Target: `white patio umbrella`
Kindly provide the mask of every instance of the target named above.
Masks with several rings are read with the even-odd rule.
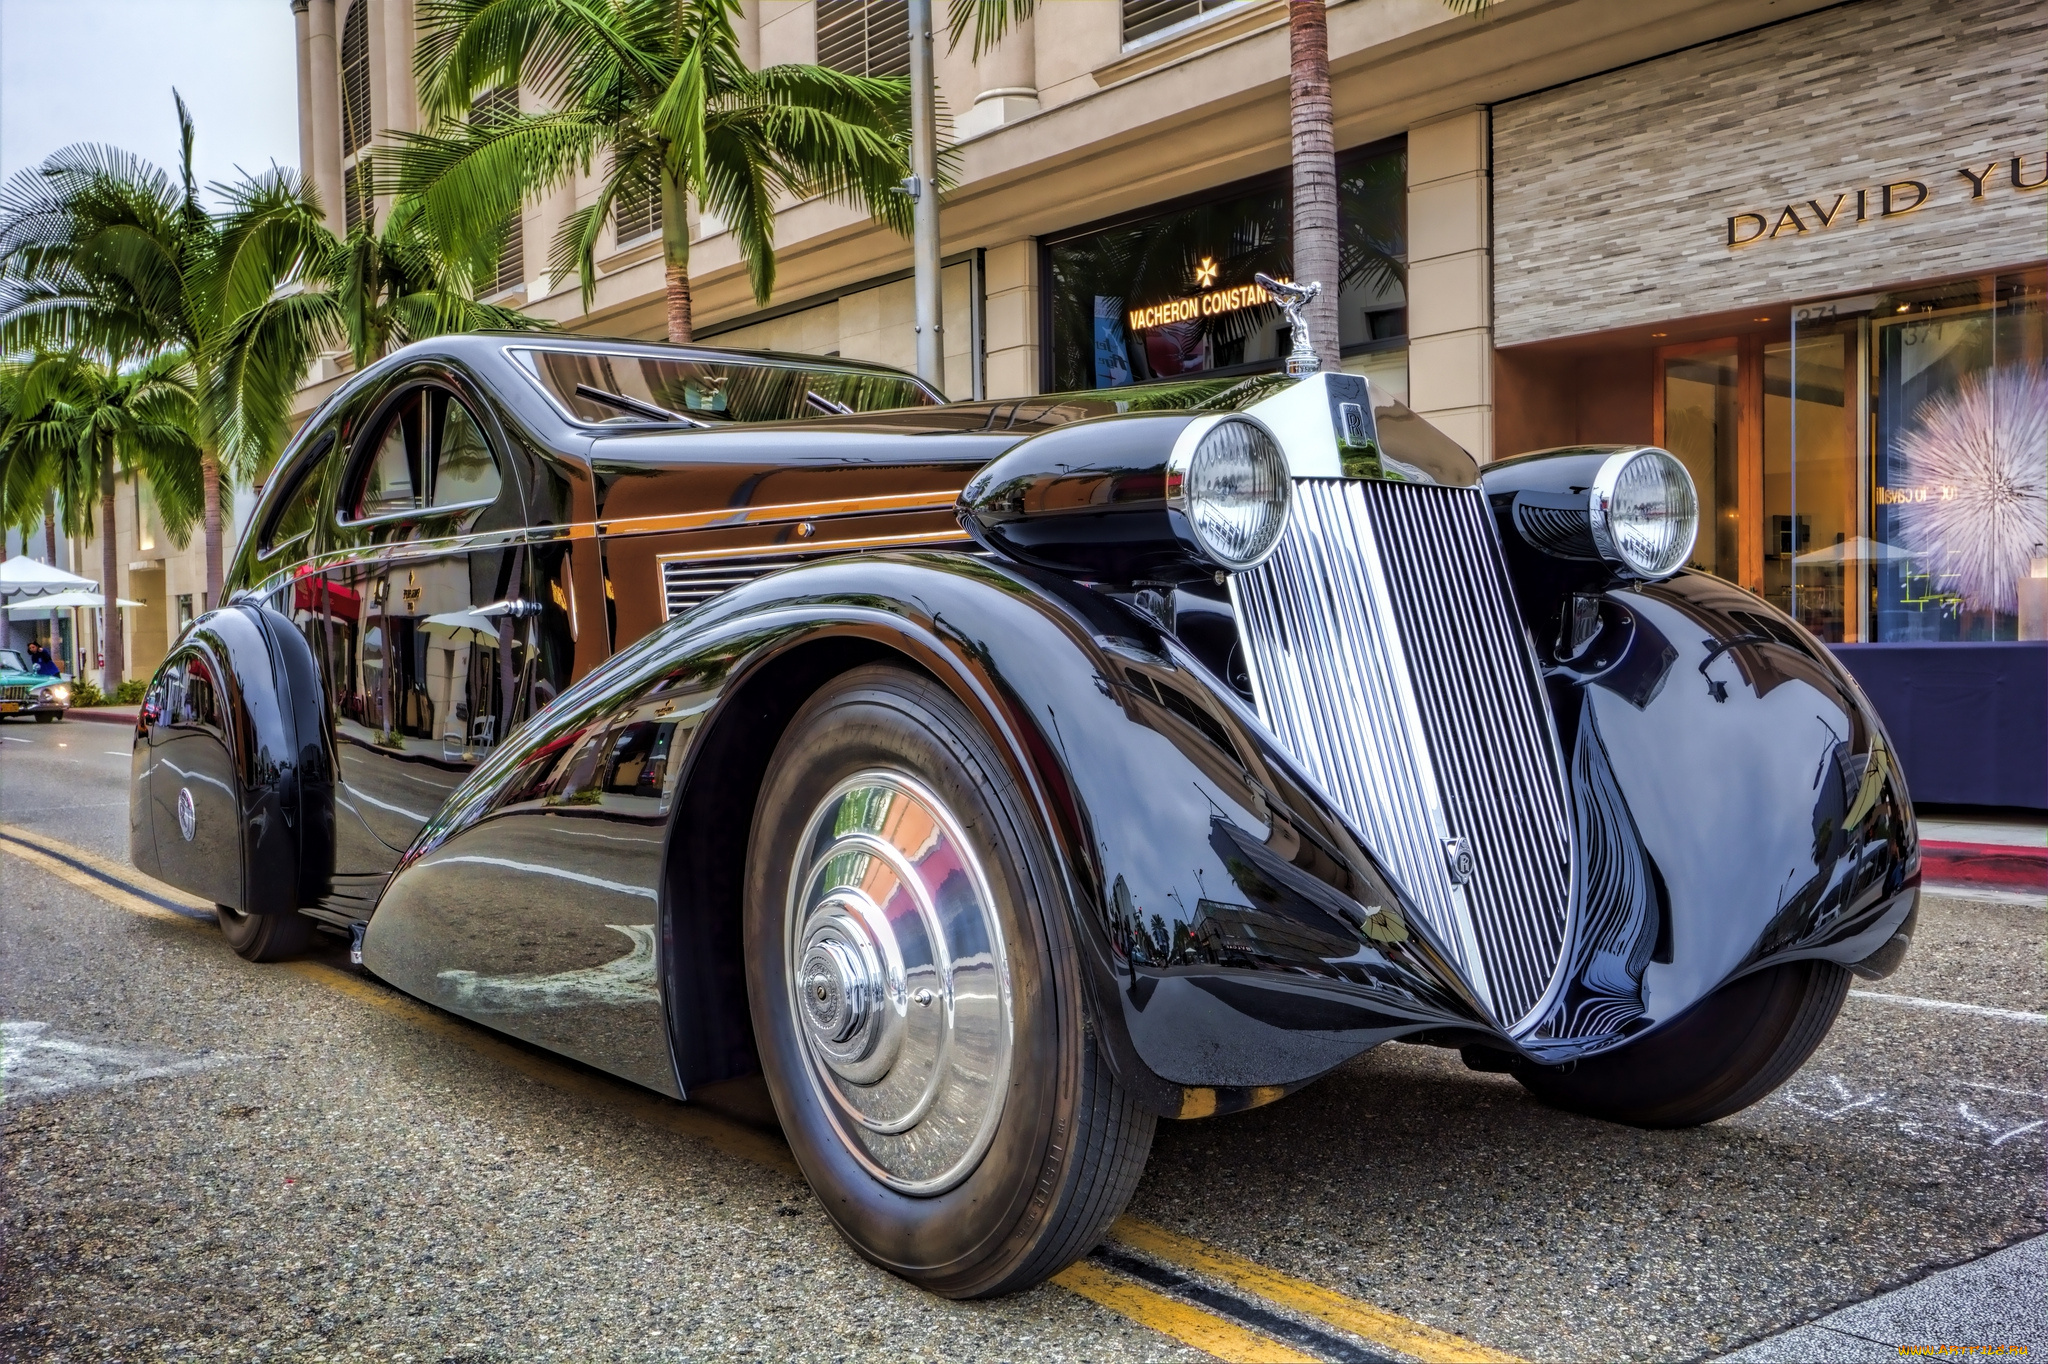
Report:
[[[40,562],[23,555],[17,555],[0,563],[0,597],[57,593],[73,589],[93,590],[98,586],[95,581]]]
[[[30,600],[9,605],[5,609],[10,616],[21,613],[54,609],[97,609],[104,606],[105,600],[101,593],[86,591],[62,591],[34,598]],[[147,603],[116,597],[115,602],[119,608],[134,608],[143,606]]]
[[[1860,535],[1836,544],[1798,555],[1793,562],[1798,565],[1821,565],[1851,562],[1904,562],[1918,557],[1915,553],[1898,546],[1878,541]]]
[[[455,645],[476,644],[495,649],[499,642],[497,619],[466,610],[429,615],[419,627],[427,633],[445,636]]]

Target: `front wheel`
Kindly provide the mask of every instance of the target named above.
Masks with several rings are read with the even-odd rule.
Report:
[[[42,712],[36,714],[35,718],[38,723],[50,723],[63,720],[64,712],[54,712],[56,713]]]
[[[216,904],[216,915],[224,937],[237,955],[254,962],[275,962],[300,954],[309,946],[314,929],[312,921],[297,913],[251,915],[225,905]]]
[[[1560,1068],[1517,1064],[1515,1077],[1539,1099],[1554,1106],[1621,1123],[1654,1128],[1695,1126],[1732,1114],[1761,1100],[1791,1077],[1824,1039],[1846,997],[1851,975],[1845,968],[1825,961],[1802,961],[1761,970],[1721,988],[1680,1018],[1641,1041]]]
[[[766,1080],[794,1155],[834,1223],[863,1256],[931,1290],[954,1299],[990,1296],[1033,1286],[1092,1249],[1132,1193],[1147,1157],[1155,1123],[1115,1083],[1089,1029],[1068,912],[1031,810],[986,735],[962,706],[936,682],[898,668],[872,665],[840,676],[805,704],[780,742],[764,778],[748,849],[745,933],[750,1007]]]

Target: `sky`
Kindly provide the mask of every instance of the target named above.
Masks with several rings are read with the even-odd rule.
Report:
[[[235,178],[236,167],[255,171],[298,162],[295,30],[289,0],[0,0],[0,179],[35,165],[52,152],[77,141],[108,143],[146,157],[174,176],[179,154],[173,87],[183,94],[196,123],[195,166],[200,185]]]

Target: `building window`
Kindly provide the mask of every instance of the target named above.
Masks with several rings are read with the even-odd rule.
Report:
[[[368,145],[371,137],[370,62],[367,28],[368,0],[354,0],[345,18],[340,52],[343,149],[343,156],[350,156]]]
[[[816,10],[818,64],[855,75],[902,79],[909,75],[909,22],[907,0],[819,0]]]
[[[517,208],[508,218],[498,257],[490,273],[487,295],[508,292],[524,285],[523,213]],[[488,127],[514,117],[519,113],[518,93],[515,88],[502,87],[486,93],[472,103],[471,120],[472,125]]]
[[[662,226],[661,202],[658,187],[652,184],[623,185],[613,201],[615,239],[621,245],[639,240],[659,232]]]
[[[1121,0],[1123,41],[1126,45],[1239,3],[1239,0]]]
[[[1276,370],[1292,341],[1281,313],[1252,281],[1256,273],[1290,279],[1291,196],[1285,176],[1270,176],[1223,188],[1194,201],[1045,242],[1051,332],[1043,383],[1051,391],[1094,389],[1200,374],[1227,375]],[[1382,146],[1339,157],[1340,227],[1339,338],[1314,338],[1325,356],[1334,342],[1350,371],[1369,373],[1405,400],[1405,150]]]
[[[193,594],[179,594],[176,598],[177,621],[176,632],[180,635],[195,619]]]

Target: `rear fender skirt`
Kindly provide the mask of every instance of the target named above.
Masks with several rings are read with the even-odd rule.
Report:
[[[233,783],[239,831],[239,893],[232,907],[254,914],[287,913],[316,902],[332,872],[332,768],[320,676],[310,647],[288,620],[252,602],[227,606],[200,619],[164,666],[195,656],[205,661],[220,682],[221,727],[212,731],[187,727],[180,737],[219,745],[218,762],[205,764]],[[186,859],[219,854],[213,842],[167,843],[161,837],[145,850],[137,833],[131,840],[156,874],[173,885],[217,898],[223,885],[216,869],[187,865]],[[157,745],[147,739],[134,745],[136,801],[166,796],[151,785],[170,776],[157,772]],[[151,688],[163,685],[161,668]]]
[[[1387,1039],[1434,1029],[1484,1029],[1481,1012],[1373,859],[1232,694],[1176,642],[1119,603],[1056,578],[957,553],[897,553],[841,558],[759,578],[658,629],[573,688],[478,772],[408,854],[392,883],[397,895],[413,869],[497,814],[552,798],[541,784],[581,735],[636,710],[688,719],[687,757],[667,805],[668,830],[660,881],[664,1003],[679,1092],[751,1070],[737,939],[739,864],[762,765],[801,699],[834,672],[885,656],[906,660],[946,684],[999,742],[1053,852],[1100,1035],[1121,1080],[1162,1116],[1200,1116],[1266,1103]]]

